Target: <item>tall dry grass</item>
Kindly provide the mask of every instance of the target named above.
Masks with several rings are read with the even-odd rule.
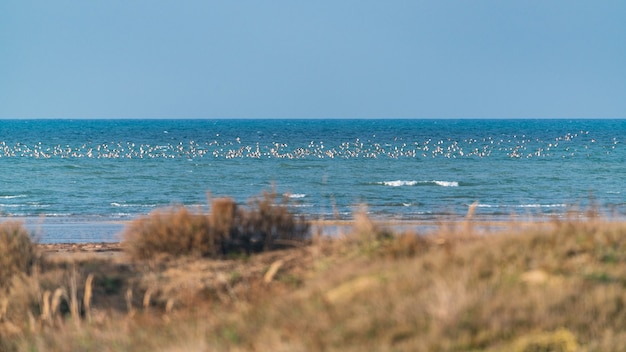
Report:
[[[36,245],[27,229],[19,222],[8,221],[0,224],[0,351],[10,351],[14,345],[5,341],[7,335],[15,335],[22,331],[12,320],[23,321],[31,316],[29,309],[32,303],[37,301],[38,289],[37,282],[29,276],[36,271],[36,267],[39,257]]]
[[[0,224],[0,290],[4,290],[8,289],[13,276],[20,274],[28,274],[32,268],[37,259],[37,252],[35,243],[27,229],[19,222],[8,221]]]
[[[297,248],[223,260],[199,257],[186,257],[162,262],[147,271],[131,260],[125,267],[94,261],[78,262],[58,267],[64,280],[56,280],[50,267],[42,271],[38,286],[13,287],[24,295],[31,290],[48,305],[21,305],[22,313],[0,322],[0,349],[22,351],[120,350],[125,351],[239,350],[418,351],[622,351],[626,345],[626,225],[597,217],[556,219],[550,222],[500,224],[496,232],[482,233],[475,221],[442,224],[441,229],[428,234],[396,233],[393,228],[385,228],[363,214],[356,215],[353,230],[340,238],[317,239]],[[237,240],[244,218],[264,197],[239,206],[231,200],[213,200],[211,215],[204,215],[218,244]],[[255,236],[263,238],[267,231],[279,232],[276,228],[257,226]],[[115,290],[106,288],[110,277],[121,278]],[[79,317],[72,317],[72,301],[78,297]],[[7,320],[20,329],[12,335]],[[268,207],[271,212],[277,207],[272,197]],[[55,289],[54,282],[63,282],[62,289]],[[17,310],[15,302],[9,301],[9,309]],[[64,322],[81,320],[81,325]],[[272,244],[275,248],[279,239],[273,238]]]

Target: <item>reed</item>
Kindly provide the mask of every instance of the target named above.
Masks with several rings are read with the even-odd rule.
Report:
[[[91,312],[91,301],[93,293],[92,288],[94,276],[93,273],[90,273],[87,278],[85,283],[83,299],[83,304],[85,315],[87,319],[88,323],[92,321]]]
[[[62,288],[57,288],[52,296],[50,306],[50,315],[51,319],[55,318],[61,304],[63,298],[67,299],[67,295],[64,289]]]
[[[148,309],[150,307],[152,294],[154,293],[154,287],[150,287],[144,294],[143,300],[142,303],[144,310]]]
[[[134,316],[136,312],[134,307],[133,304],[133,290],[130,288],[128,288],[125,295],[125,299],[127,310],[128,316],[130,317]]]
[[[50,305],[50,298],[52,293],[48,290],[45,290],[42,299],[42,307],[41,320],[44,322],[48,322],[51,320]]]
[[[77,291],[78,291],[77,284],[77,274],[76,267],[72,265],[70,280],[70,312],[72,319],[77,326],[81,325],[80,324],[80,317],[79,310],[80,310]]]

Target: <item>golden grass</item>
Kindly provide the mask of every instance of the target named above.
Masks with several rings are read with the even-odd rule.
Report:
[[[8,289],[13,276],[20,274],[25,274],[29,272],[37,257],[36,247],[29,232],[18,222],[9,221],[4,223],[0,224],[0,290],[4,290]]]
[[[440,230],[428,234],[396,233],[361,214],[356,215],[352,230],[338,238],[318,238],[304,246],[221,260],[204,257],[184,256],[148,264],[127,259],[83,259],[70,262],[44,260],[29,276],[19,276],[0,304],[0,346],[1,351],[150,351],[261,350],[308,351],[312,350],[449,351],[621,351],[626,344],[626,224],[597,217],[564,219],[532,224],[499,224],[497,233],[484,234],[473,221],[441,224]],[[222,234],[233,228],[224,222]]]

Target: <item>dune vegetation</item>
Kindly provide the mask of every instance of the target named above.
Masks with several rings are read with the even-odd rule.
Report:
[[[116,255],[56,255],[30,240],[19,223],[0,224],[0,351],[333,351],[620,351],[626,346],[626,224],[590,214],[529,223],[512,220],[485,233],[484,225],[473,219],[442,224],[427,233],[404,232],[375,223],[363,213],[356,213],[350,230],[332,238],[319,236],[317,227],[292,213],[288,204],[269,192],[241,206],[228,199],[214,199],[209,214],[201,214],[182,207],[163,209],[129,223]]]

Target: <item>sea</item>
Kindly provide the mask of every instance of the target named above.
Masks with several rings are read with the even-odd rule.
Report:
[[[626,120],[592,119],[310,119],[253,119],[57,120],[0,120],[0,221],[22,221],[42,243],[117,242],[127,222],[164,207],[182,205],[209,212],[209,199],[228,196],[243,204],[266,191],[273,191],[288,199],[292,210],[311,219],[350,220],[357,211],[365,211],[374,219],[425,222],[464,216],[471,207],[476,217],[489,220],[504,220],[516,217],[539,219],[570,216],[577,211],[596,210],[609,217],[622,219],[626,214]]]

